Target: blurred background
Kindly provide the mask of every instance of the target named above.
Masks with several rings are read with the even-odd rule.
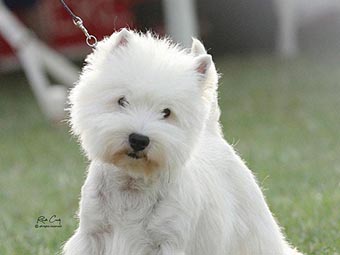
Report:
[[[340,24],[340,0],[112,0],[84,1],[68,0],[69,7],[81,17],[88,31],[100,40],[123,27],[145,31],[150,29],[161,35],[167,35],[185,47],[190,47],[192,35],[200,38],[213,56],[221,76],[219,92],[222,113],[221,120],[227,140],[232,143],[256,175],[271,208],[287,235],[290,242],[306,254],[340,254]],[[0,0],[0,254],[30,254],[41,255],[58,253],[61,245],[72,233],[77,225],[76,214],[78,199],[88,163],[65,121],[66,117],[63,110],[69,89],[76,80],[84,58],[92,49],[86,45],[84,34],[73,23],[71,18],[58,0]],[[61,227],[35,228],[39,215],[48,218],[54,215],[61,220]]]

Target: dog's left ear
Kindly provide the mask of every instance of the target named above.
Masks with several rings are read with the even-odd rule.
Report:
[[[198,39],[194,38],[192,38],[192,40],[191,53],[195,56],[197,56],[202,55],[207,53],[204,46]]]
[[[217,94],[216,89],[217,91],[218,75],[215,66],[212,60],[212,56],[208,54],[203,54],[196,57],[195,58],[195,70],[196,72],[199,76],[199,83],[203,93],[203,97],[207,99],[208,102],[215,102],[216,105],[217,103]]]
[[[210,67],[211,67],[212,63],[212,59],[211,55],[207,54],[203,54],[205,55],[201,55],[195,58],[196,64],[196,68],[195,70],[200,74],[204,76],[206,76]]]

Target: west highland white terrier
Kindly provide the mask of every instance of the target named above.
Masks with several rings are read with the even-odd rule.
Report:
[[[160,39],[150,33],[142,34],[124,29],[100,42],[93,53],[89,55],[79,81],[70,94],[70,110],[72,130],[79,138],[86,155],[91,161],[86,181],[82,188],[79,215],[79,227],[63,248],[63,254],[68,255],[284,255],[300,254],[287,243],[269,209],[252,173],[223,137],[219,121],[220,111],[217,101],[218,75],[211,57],[200,42],[194,38],[190,53],[166,39]]]

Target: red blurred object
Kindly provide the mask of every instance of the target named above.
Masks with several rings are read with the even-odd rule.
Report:
[[[134,28],[134,16],[131,10],[135,1],[99,0],[94,1],[88,0],[67,0],[66,2],[74,13],[82,19],[85,26],[92,35],[96,36],[99,41],[103,37],[111,34],[115,31],[123,27],[127,27]],[[60,3],[59,0],[41,0],[34,11],[34,15],[39,15],[39,25],[42,29],[42,39],[49,45],[57,50],[69,52],[72,50],[76,55],[84,52],[84,48],[87,47],[84,34],[74,25],[72,19]],[[0,60],[14,55],[9,45],[0,36]],[[16,13],[20,18],[22,13]]]

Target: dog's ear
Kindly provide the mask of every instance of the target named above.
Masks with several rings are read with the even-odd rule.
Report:
[[[201,55],[195,58],[196,64],[196,69],[195,69],[198,73],[204,75],[205,77],[207,73],[212,64],[212,59],[211,55],[207,54],[203,54],[205,55]]]
[[[129,39],[131,35],[131,32],[125,28],[123,28],[120,32],[119,31],[117,35],[116,33],[115,49],[117,47],[126,46],[128,43]]]
[[[207,78],[207,73],[209,69],[212,65],[213,64],[211,55],[207,54],[207,53],[204,46],[200,41],[195,38],[192,38],[193,41],[192,42],[191,53],[195,56],[196,66],[196,71],[200,74]]]
[[[198,39],[194,38],[192,38],[192,40],[191,53],[195,56],[197,56],[202,55],[207,53],[204,46]]]
[[[216,92],[217,88],[218,80],[219,77],[214,64],[212,60],[212,56],[208,54],[205,54],[195,57],[195,70],[199,75],[200,76],[199,80],[200,88],[201,86],[203,92],[203,96],[209,101],[215,100],[216,101],[217,96]]]

